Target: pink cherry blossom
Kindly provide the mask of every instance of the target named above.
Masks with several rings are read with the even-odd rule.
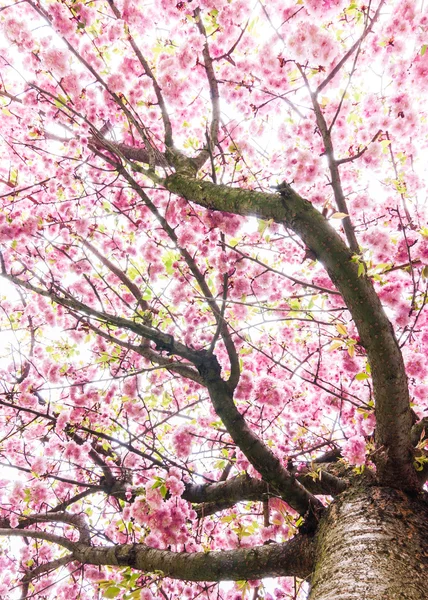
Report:
[[[51,2],[30,1],[5,4],[1,11],[0,62],[0,271],[3,286],[0,301],[0,396],[1,530],[14,529],[0,557],[0,597],[16,594],[87,600],[100,596],[221,600],[303,598],[307,589],[288,577],[265,578],[250,572],[237,583],[200,582],[159,573],[193,551],[209,563],[211,552],[261,547],[261,555],[278,550],[277,544],[299,544],[301,520],[312,536],[310,517],[340,503],[340,494],[325,486],[337,477],[356,490],[363,469],[379,495],[394,486],[415,503],[426,481],[424,420],[428,404],[428,274],[427,149],[428,18],[420,0],[379,0],[369,3],[322,0],[250,2],[244,0]],[[65,554],[79,537],[108,564],[63,563]],[[136,570],[132,556],[146,546],[167,552],[163,563]],[[325,452],[335,463],[317,462]]]

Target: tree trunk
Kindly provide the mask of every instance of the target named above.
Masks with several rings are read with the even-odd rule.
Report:
[[[312,581],[310,600],[425,600],[428,596],[428,503],[420,498],[410,497],[403,492],[389,488],[367,487],[352,489],[344,494],[331,507],[321,523],[318,535],[316,564]]]

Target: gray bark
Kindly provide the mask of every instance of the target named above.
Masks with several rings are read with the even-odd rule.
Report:
[[[177,552],[157,549],[138,543],[94,547],[82,541],[75,542],[60,536],[42,531],[7,528],[0,528],[0,537],[22,537],[51,542],[69,550],[70,554],[66,556],[67,560],[79,561],[81,564],[102,566],[130,567],[146,574],[162,572],[163,576],[179,580],[216,582],[225,581],[236,581],[269,577],[295,576],[304,579],[310,575],[314,562],[314,544],[312,536],[298,535],[284,543],[276,543],[244,549],[224,550],[205,552]]]
[[[428,596],[428,503],[420,498],[408,496],[403,492],[389,488],[368,487],[351,489],[332,505],[322,522],[318,533],[316,557],[310,600],[425,600]]]
[[[175,579],[194,581],[219,581],[253,579],[296,575],[304,579],[310,573],[313,563],[313,552],[314,548],[312,538],[304,535],[299,535],[288,542],[281,544],[271,544],[244,549],[188,553],[154,549],[140,544],[125,544],[114,547],[99,547],[95,548],[76,542],[73,548],[73,557],[84,564],[125,566],[130,566],[145,573],[160,571],[166,576]]]

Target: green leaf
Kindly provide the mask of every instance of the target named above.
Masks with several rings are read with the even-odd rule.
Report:
[[[214,463],[214,468],[217,469],[222,470],[227,466],[228,462],[228,461],[223,460],[219,460]]]
[[[117,597],[120,594],[121,590],[119,587],[115,586],[111,586],[105,590],[104,593],[104,598],[108,598],[109,599]]]
[[[334,340],[330,345],[328,349],[330,351],[332,351],[343,347],[343,341],[341,340]]]
[[[336,325],[336,329],[338,332],[340,334],[345,336],[348,335],[347,329],[343,324],[339,323],[337,324]]]
[[[110,361],[110,360],[114,360],[111,356],[106,353],[103,353],[101,356],[96,359],[97,364],[102,363],[106,363]]]
[[[139,600],[141,597],[141,591],[142,590],[138,589],[124,596],[124,600]]]
[[[393,184],[398,193],[403,194],[405,194],[407,190],[405,182],[398,179],[392,181]]]
[[[164,256],[163,255],[162,261],[165,267],[165,269],[168,275],[172,275],[174,272],[173,263],[177,261],[177,254],[173,251],[167,251]]]
[[[423,455],[415,457],[415,460],[413,464],[415,469],[418,471],[422,471],[427,463],[428,463],[428,458]]]
[[[369,375],[366,373],[363,372],[356,374],[355,379],[358,380],[365,380],[369,378]]]
[[[230,523],[236,518],[236,514],[231,514],[233,515],[226,515],[220,518],[220,522],[226,523]]]
[[[364,275],[365,271],[365,267],[364,263],[360,262],[358,265],[358,277],[360,277]]]
[[[162,487],[163,485],[164,487],[164,480],[158,477],[157,476],[156,480],[152,486],[152,489],[157,489]]]
[[[424,44],[421,48],[420,55],[423,56],[424,56],[425,53],[428,47],[428,44]]]
[[[13,167],[10,171],[9,178],[10,183],[14,185],[12,186],[16,186],[18,181],[18,170],[14,168]]]
[[[293,299],[289,299],[288,302],[289,305],[292,310],[299,310],[300,308],[300,303],[298,299],[292,298]]]
[[[273,222],[272,218],[271,220],[267,221],[261,220],[258,221],[258,232],[262,237],[266,230]]]
[[[249,21],[247,28],[248,33],[250,33],[250,34],[256,29],[259,19],[259,17],[257,16],[255,17]]]

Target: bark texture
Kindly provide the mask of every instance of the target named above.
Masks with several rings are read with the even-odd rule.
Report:
[[[338,501],[333,504],[321,524],[318,534],[316,564],[312,581],[311,600],[426,600],[428,593],[428,503],[420,498],[407,496],[404,492],[389,488],[370,487],[354,489],[344,493]]]
[[[146,573],[162,571],[163,575],[175,579],[194,581],[219,581],[253,579],[266,577],[297,576],[304,579],[309,576],[313,568],[314,552],[313,538],[305,535],[297,535],[291,541],[281,544],[271,544],[245,549],[189,553],[155,549],[141,544],[128,544],[104,547],[93,547],[77,542],[60,543],[72,551],[73,558],[84,564],[120,566],[128,566]]]

